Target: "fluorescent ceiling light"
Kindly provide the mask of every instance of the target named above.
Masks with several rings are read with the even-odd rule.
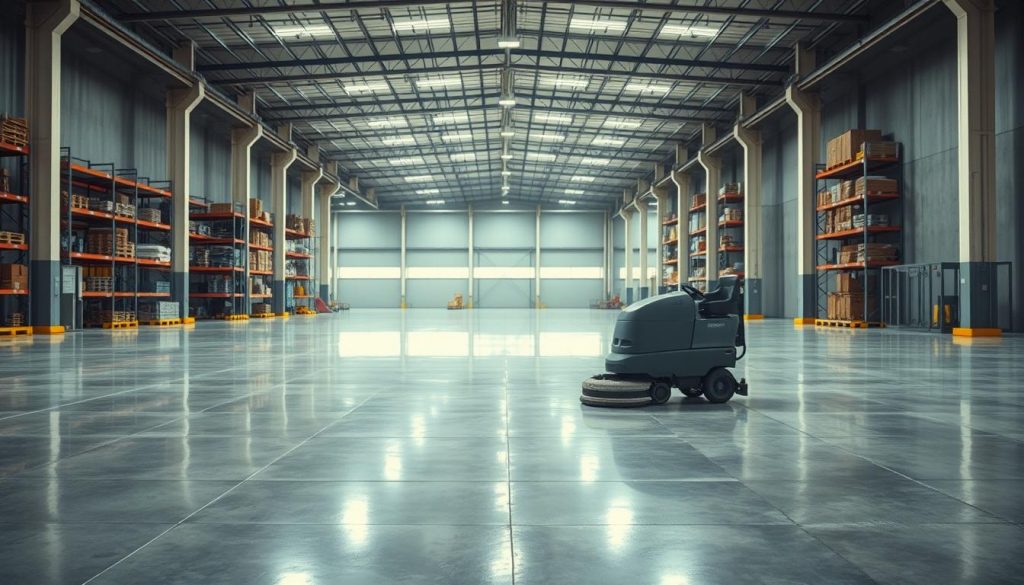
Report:
[[[439,114],[433,117],[433,122],[438,125],[447,124],[464,124],[469,122],[469,117],[467,113],[463,112]]]
[[[585,190],[575,189],[570,189],[568,188],[564,190],[564,194],[569,195],[581,195],[585,194]]]
[[[470,141],[474,139],[473,133],[448,133],[441,136],[442,140],[447,142]]]
[[[571,124],[573,120],[573,116],[569,115],[554,114],[539,112],[534,114],[534,120],[535,122],[551,124],[562,124],[566,125]]]
[[[411,145],[416,143],[415,137],[411,136],[394,136],[390,137],[385,137],[381,139],[382,143],[387,146],[392,146]]]
[[[696,26],[673,24],[666,24],[659,33],[659,36],[679,36],[702,37],[716,37],[719,33],[721,29],[713,27]]]
[[[619,118],[607,118],[604,123],[604,127],[623,129],[637,129],[641,127],[644,121],[639,119]]]
[[[534,133],[529,136],[532,138],[539,141],[556,142],[564,141],[566,137],[562,134],[542,133]]]
[[[592,142],[591,145],[601,146],[620,147],[624,145],[626,141],[625,139],[614,138],[604,137],[595,137]]]
[[[432,30],[447,30],[451,28],[450,20],[446,17],[437,17],[435,18],[418,18],[394,19],[392,25],[394,32],[414,32]]]
[[[445,200],[441,199],[434,199],[432,200],[427,200],[426,199],[425,204],[430,205],[443,205],[445,204]]]
[[[499,48],[508,49],[515,49],[521,47],[521,41],[517,38],[506,38],[498,40],[497,45]]]
[[[668,94],[671,90],[671,86],[667,85],[649,83],[639,82],[629,82],[625,86],[623,91],[635,93]]]
[[[508,205],[511,203],[507,200],[502,200],[502,205]]]
[[[573,200],[561,199],[557,201],[559,202],[557,203],[564,205],[575,205],[577,201]]]
[[[595,177],[591,176],[582,176],[578,175],[571,177],[570,182],[576,182],[591,183],[595,181]]]
[[[343,88],[346,94],[365,93],[375,93],[379,92],[390,91],[390,85],[385,81],[375,81],[373,82],[350,84],[345,84]]]
[[[516,105],[516,101],[514,97],[503,97],[498,99],[498,104],[503,107],[512,107]]]
[[[374,129],[406,127],[408,126],[408,122],[405,118],[397,117],[386,118],[370,120],[366,122],[367,126]]]
[[[505,170],[501,171],[501,173],[502,176],[511,176],[512,174],[513,173],[509,170]]]
[[[586,157],[581,160],[581,165],[596,166],[606,166],[611,163],[611,159]]]
[[[574,17],[570,21],[569,28],[587,30],[601,32],[620,32],[625,30],[627,25],[627,21],[617,20],[603,20]]]
[[[331,26],[324,24],[315,24],[313,25],[283,26],[272,28],[273,35],[280,37],[304,38],[327,37],[334,37],[334,32]]]
[[[454,153],[450,155],[450,160],[457,162],[468,162],[476,160],[476,154],[471,152],[467,153]]]
[[[440,189],[436,188],[429,188],[425,189],[420,189],[416,191],[416,194],[421,195],[425,195],[436,194],[440,192]]]
[[[462,81],[460,77],[444,77],[442,78],[430,78],[420,79],[415,82],[418,89],[430,89],[454,87],[458,87],[462,85]]]
[[[505,138],[509,138],[514,137],[515,133],[514,131],[510,130],[503,130],[499,133],[501,137]]]
[[[555,154],[545,153],[529,152],[525,155],[527,159],[545,162],[553,162],[557,158]]]
[[[578,77],[574,78],[543,76],[538,79],[538,84],[542,86],[547,86],[562,87],[580,89],[586,89],[589,85],[590,81],[589,78]]]
[[[404,157],[402,158],[398,158],[388,159],[388,164],[395,166],[424,165],[426,163],[422,157]]]
[[[501,155],[501,159],[504,160],[511,160],[513,157],[513,155],[509,153],[504,153]]]
[[[433,176],[428,174],[429,175],[416,175],[408,176],[404,177],[405,181],[410,183],[415,182],[423,182],[434,181]]]
[[[348,201],[344,203],[347,206],[355,206],[357,202],[353,201]]]

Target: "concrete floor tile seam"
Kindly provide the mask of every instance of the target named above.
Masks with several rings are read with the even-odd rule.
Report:
[[[250,474],[234,485],[202,506],[193,511],[177,522],[125,555],[82,583],[82,585],[87,585],[97,579],[125,561],[131,558],[147,547],[172,531],[176,528],[185,524],[192,518],[222,499],[250,479],[254,477],[313,439],[315,435],[294,445],[276,457],[264,466]]]

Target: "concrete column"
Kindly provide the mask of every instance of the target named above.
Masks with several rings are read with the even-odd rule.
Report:
[[[321,233],[322,226],[318,225],[314,203],[317,185],[324,175],[321,167],[313,171],[305,171],[301,173],[301,185],[300,189],[301,205],[301,213],[302,217],[314,220],[314,233]],[[308,270],[312,277],[306,287],[308,295],[319,294],[311,289],[315,281],[320,278],[319,274],[313,269],[318,268],[319,256],[319,247],[309,240],[310,250],[314,257],[308,261]],[[316,147],[311,147],[314,151]]]
[[[797,264],[799,281],[797,285],[797,314],[793,322],[799,324],[813,324],[816,313],[816,296],[814,250],[814,228],[816,200],[815,187],[815,171],[820,149],[821,104],[817,94],[802,91],[795,84],[786,87],[786,101],[796,114],[798,127],[797,170]],[[797,75],[805,75],[814,69],[814,52],[799,45],[796,51]]]
[[[179,317],[183,319],[189,316],[189,252],[190,174],[190,121],[191,113],[205,97],[205,88],[203,84],[197,83],[190,88],[168,90],[166,101],[167,115],[166,121],[167,161],[167,169],[172,181],[172,287],[173,299],[179,303]]]
[[[272,206],[274,217],[273,231],[274,235],[274,247],[272,255],[273,273],[273,311],[280,316],[286,316],[285,294],[287,282],[285,275],[286,253],[287,246],[286,241],[287,191],[287,171],[297,157],[297,150],[293,148],[289,151],[272,155],[272,170],[271,174]]]
[[[633,250],[631,220],[632,212],[629,208],[623,208],[618,215],[624,220],[624,294],[622,300],[624,304],[631,304],[633,300]]]
[[[406,296],[407,284],[407,210],[403,204],[400,211],[400,292],[401,296],[400,305],[402,309],[407,309],[407,304]]]
[[[744,201],[744,282],[745,316],[747,320],[763,319],[762,282],[763,247],[761,198],[762,176],[762,142],[760,132],[745,127],[738,122],[733,129],[734,136],[743,149],[744,155],[744,177],[743,181]],[[756,103],[753,96],[741,95],[740,120],[756,111]]]
[[[996,318],[997,296],[993,267],[989,263],[997,260],[997,232],[995,170],[995,109],[994,2],[990,0],[943,0],[957,19],[958,175],[959,243],[960,277],[960,327],[954,330],[954,335],[997,336],[1001,334]]]
[[[612,281],[613,261],[612,257],[614,248],[612,240],[613,228],[612,224],[613,218],[609,217],[608,211],[604,211],[603,232],[603,275],[604,295],[606,299],[611,297],[613,288]]]
[[[535,226],[535,244],[534,267],[535,271],[534,280],[535,304],[536,309],[544,308],[541,299],[541,280],[540,276],[541,266],[541,206],[538,205],[536,209]]]
[[[333,251],[336,242],[334,238],[333,227],[332,198],[340,186],[339,182],[329,179],[319,185],[318,203],[319,205],[316,219],[319,236],[316,253],[318,265],[319,297],[325,303],[329,303],[334,275],[332,268],[334,264]],[[334,176],[337,176],[336,164],[329,164],[328,168]]]
[[[706,233],[707,249],[705,262],[706,268],[706,290],[712,290],[717,286],[718,274],[718,207],[717,200],[721,179],[721,161],[719,157],[708,155],[704,149],[716,140],[716,132],[712,126],[705,124],[702,133],[703,138],[702,147],[698,154],[698,161],[705,171],[706,175],[705,185],[706,199],[706,221],[707,229]]]
[[[61,273],[60,268],[60,155],[61,45],[62,35],[79,18],[80,6],[78,0],[56,0],[28,3],[26,22],[26,114],[30,130],[29,154],[30,216],[30,278],[29,289],[32,295],[30,322],[35,333],[46,334],[63,333],[60,316]]]
[[[248,201],[251,195],[251,150],[253,146],[262,136],[262,126],[256,125],[252,127],[234,128],[231,132],[232,143],[231,148],[231,180],[230,184],[231,200],[237,209],[239,206],[248,217]],[[242,233],[241,238],[245,243],[243,254],[244,281],[245,281],[243,304],[245,314],[251,309],[251,301],[249,287],[249,239],[249,220],[242,222]]]
[[[472,205],[469,205],[467,210],[468,228],[468,284],[466,302],[466,308],[469,309],[473,308],[474,290],[475,286],[474,267],[475,263],[474,254],[474,218]]]
[[[671,180],[676,185],[678,218],[677,231],[679,238],[679,255],[678,265],[680,285],[687,283],[689,276],[689,242],[688,229],[690,201],[690,175],[674,170],[671,174]]]
[[[649,296],[649,280],[648,276],[649,268],[649,233],[648,206],[645,200],[640,199],[640,194],[638,194],[635,200],[635,204],[639,218],[639,240],[638,244],[639,262],[638,261],[640,274],[637,294],[639,299],[643,299]]]

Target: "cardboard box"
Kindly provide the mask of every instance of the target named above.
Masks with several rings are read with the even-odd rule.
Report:
[[[853,182],[855,186],[853,194],[858,197],[863,197],[865,193],[876,194],[894,194],[898,193],[898,185],[896,180],[882,177],[860,177]]]
[[[841,293],[861,293],[865,292],[865,282],[867,284],[866,288],[869,293],[878,289],[878,278],[877,274],[869,273],[866,282],[863,272],[841,272],[836,274],[836,292]]]
[[[210,213],[230,213],[234,211],[234,207],[232,203],[213,203],[210,207]]]
[[[259,218],[263,214],[262,202],[261,200],[254,198],[249,198],[249,216]]]
[[[23,264],[0,264],[0,280],[18,280],[22,281],[27,280],[27,266]]]
[[[830,168],[855,160],[862,147],[863,142],[882,142],[882,134],[881,130],[873,130],[851,129],[828,142],[826,155],[827,161],[826,166]]]

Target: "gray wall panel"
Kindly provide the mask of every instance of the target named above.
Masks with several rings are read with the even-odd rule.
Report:
[[[542,250],[541,257],[541,265],[544,267],[603,267],[603,251],[599,250]]]
[[[474,212],[474,248],[535,248],[536,217],[535,213],[491,212]]]
[[[397,213],[380,213],[341,213],[336,215],[340,229],[340,244],[343,250],[347,248],[372,248],[376,247],[389,248],[399,248],[401,244],[401,216]]]
[[[533,291],[533,279],[477,279],[475,284],[476,290],[474,297],[474,306],[481,308],[528,308],[532,307]]]
[[[474,257],[474,265],[481,267],[530,267],[534,265],[534,249],[526,249],[524,250],[475,250]]]
[[[467,289],[468,283],[466,279],[416,279],[407,281],[407,304],[409,308],[445,308],[456,293],[461,293],[465,298],[468,293]]]
[[[407,266],[414,267],[468,267],[468,250],[453,250],[407,249]]]
[[[542,302],[548,308],[577,308],[582,309],[589,308],[591,301],[603,298],[603,284],[601,280],[574,280],[544,279],[541,284]]]
[[[339,285],[340,289],[340,295],[335,294],[343,302],[348,303],[354,308],[398,308],[400,304],[400,283],[398,279],[390,280],[352,279],[354,280],[342,280]]]
[[[468,248],[468,216],[464,213],[417,213],[409,212],[407,216],[407,242],[409,248]]]
[[[363,249],[347,250],[343,250],[338,253],[338,265],[345,267],[400,267],[400,250],[396,249],[386,250],[369,250]]]
[[[542,213],[541,222],[541,248],[602,248],[604,233],[604,213]]]

